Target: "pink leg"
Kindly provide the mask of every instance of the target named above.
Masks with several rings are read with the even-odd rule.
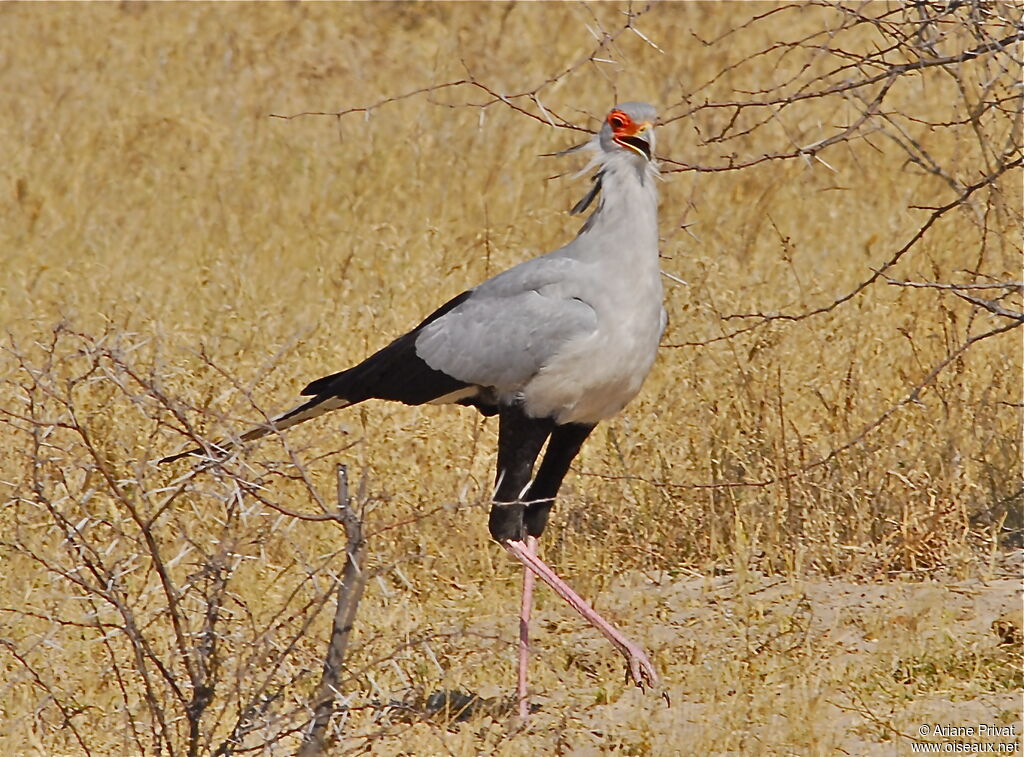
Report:
[[[527,689],[528,648],[529,640],[529,626],[532,604],[532,595],[535,578],[534,573],[524,564],[523,588],[520,611],[519,630],[519,650],[517,695],[519,711],[519,716],[525,720],[529,715],[530,710]],[[536,556],[537,552],[537,538],[532,536],[526,536],[525,547],[529,555]]]
[[[602,633],[620,652],[626,658],[629,674],[636,685],[643,689],[645,685],[657,686],[659,682],[657,674],[643,649],[628,639],[617,629],[602,617],[584,600],[577,594],[548,566],[535,553],[535,543],[532,552],[528,542],[508,541],[502,544],[505,549],[546,583],[584,618]],[[522,661],[523,649],[522,635],[524,626],[521,625],[520,656]],[[520,712],[522,709],[524,700],[520,699]]]

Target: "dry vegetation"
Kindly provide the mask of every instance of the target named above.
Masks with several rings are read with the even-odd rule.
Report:
[[[1020,6],[979,1],[962,4],[662,4],[649,9],[619,5],[3,5],[0,9],[0,252],[4,351],[0,359],[0,752],[7,754],[291,754],[296,750],[319,678],[346,541],[335,509],[334,464],[347,463],[367,532],[369,579],[346,660],[332,754],[908,754],[920,723],[1021,725],[1020,597],[1021,493],[1021,85]],[[151,461],[196,439],[231,433],[288,405],[304,381],[351,364],[481,277],[568,240],[580,222],[565,215],[587,182],[554,176],[578,165],[541,155],[575,144],[618,99],[646,99],[662,109],[664,271],[670,322],[660,359],[640,399],[594,435],[577,462],[543,545],[546,557],[653,652],[674,705],[626,688],[610,648],[546,593],[539,599],[534,682],[541,708],[525,728],[502,707],[513,686],[515,592],[519,574],[485,533],[495,425],[465,410],[367,404],[256,445],[222,465],[156,467]],[[464,721],[424,713],[431,694],[448,689],[484,697]],[[367,112],[270,118],[376,105]]]

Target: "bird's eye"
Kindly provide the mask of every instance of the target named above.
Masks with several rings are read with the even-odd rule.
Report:
[[[617,130],[625,127],[628,123],[627,117],[620,113],[614,113],[609,116],[608,121],[612,128]]]

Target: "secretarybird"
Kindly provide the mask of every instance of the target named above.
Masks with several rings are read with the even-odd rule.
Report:
[[[537,545],[564,477],[587,436],[599,421],[612,417],[637,395],[651,368],[666,321],[659,267],[656,181],[658,173],[654,157],[654,107],[633,101],[613,108],[592,140],[566,152],[585,149],[595,153],[584,172],[597,168],[590,191],[570,212],[582,213],[596,201],[597,205],[574,240],[556,251],[519,264],[449,301],[404,335],[352,368],[315,380],[300,392],[311,399],[238,437],[244,443],[371,398],[393,400],[411,405],[457,403],[499,417],[496,486],[488,523],[491,536],[525,566],[520,626],[518,695],[520,715],[529,714],[526,686],[527,641],[534,573],[615,644],[627,660],[629,674],[639,687],[658,685],[657,675],[645,652],[604,619],[537,556]],[[161,463],[206,452],[194,449],[163,459]],[[548,446],[535,476],[533,467],[546,441]],[[232,445],[211,445],[211,452],[220,453]]]

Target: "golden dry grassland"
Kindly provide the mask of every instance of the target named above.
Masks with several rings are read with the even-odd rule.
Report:
[[[993,283],[1021,281],[1021,168],[963,193],[1020,156],[1020,44],[1002,69],[987,55],[894,77],[881,108],[835,145],[794,154],[855,124],[885,83],[760,108],[698,107],[813,92],[885,70],[856,64],[909,28],[942,35],[931,55],[954,54],[1012,33],[1022,14],[1015,4],[970,3],[927,30],[897,4],[819,5],[664,3],[645,10],[627,31],[624,4],[104,4],[0,4],[0,322],[5,332],[0,375],[0,753],[14,755],[293,754],[308,719],[307,701],[319,679],[345,537],[334,521],[308,519],[333,508],[335,463],[346,463],[367,526],[370,576],[347,657],[332,754],[909,755],[923,724],[1015,726],[1017,736],[974,739],[1021,746],[1021,660],[1021,329],[968,340],[1013,322],[949,291],[874,282],[826,312],[800,319],[728,316],[808,313],[848,294],[907,246],[885,275],[898,282]],[[544,557],[652,653],[672,704],[625,686],[615,652],[545,590],[538,598],[532,685],[538,710],[525,726],[512,716],[518,571],[486,534],[496,423],[465,409],[364,404],[273,437],[208,470],[152,464],[196,439],[233,433],[289,406],[304,382],[351,365],[481,278],[568,241],[581,222],[565,213],[589,186],[578,159],[545,157],[588,136],[547,120],[591,129],[615,100],[649,100],[664,113],[656,151],[665,159],[661,211],[668,328],[659,360],[639,399],[591,437],[569,476],[542,545]],[[427,698],[440,691],[472,692],[485,702],[461,719],[427,711]],[[1020,312],[1020,291],[976,290],[973,295]],[[271,118],[377,104],[369,113]],[[394,100],[386,99],[455,80],[477,81]],[[509,94],[537,90],[539,97],[500,101],[486,91]],[[857,12],[893,25],[851,22]],[[910,60],[898,47],[885,63]]]

